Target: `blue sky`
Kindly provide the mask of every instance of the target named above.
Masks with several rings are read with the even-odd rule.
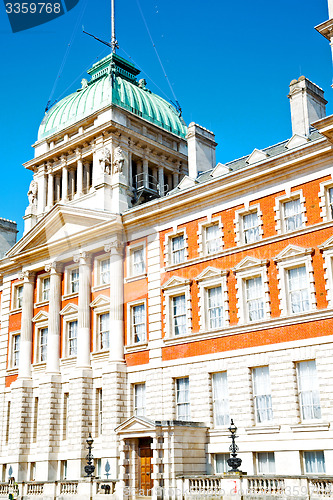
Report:
[[[139,3],[175,94],[182,107],[186,123],[194,121],[213,131],[218,142],[217,161],[225,162],[276,143],[291,136],[291,129],[288,93],[290,81],[303,74],[323,88],[328,101],[327,114],[333,113],[332,66],[329,43],[313,27],[327,19],[327,0],[251,0],[240,0],[232,2],[225,0],[116,0],[118,53],[143,68],[149,89],[163,96],[173,97],[152,45],[138,7]],[[106,40],[110,40],[110,0],[80,0],[79,4],[69,13],[42,26],[12,35],[3,4],[0,5],[1,95],[2,184],[0,204],[0,216],[15,220],[22,236],[24,210],[27,205],[27,192],[32,174],[21,165],[33,157],[31,145],[35,142],[46,104],[56,81],[53,99],[60,99],[78,88],[86,70],[95,62],[109,53],[107,48],[81,32],[81,24],[87,30]],[[66,50],[68,57],[59,78],[57,78]]]

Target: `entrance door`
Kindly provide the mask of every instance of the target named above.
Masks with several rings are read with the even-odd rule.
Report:
[[[151,477],[152,471],[152,466],[151,461],[153,454],[153,450],[151,449],[152,439],[150,438],[139,438],[139,453],[140,475],[140,490],[147,496],[151,496],[151,492],[153,487],[153,481]]]

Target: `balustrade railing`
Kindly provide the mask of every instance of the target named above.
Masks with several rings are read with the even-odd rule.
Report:
[[[64,481],[60,483],[60,494],[65,495],[74,495],[78,494],[78,481]]]
[[[283,495],[285,491],[285,483],[284,479],[280,478],[260,478],[247,478],[247,494],[256,495],[271,495],[276,496]]]
[[[27,495],[34,496],[36,496],[43,495],[44,489],[44,483],[40,483],[30,482],[32,483],[27,483]]]
[[[309,487],[310,497],[312,496],[327,497],[332,497],[333,499],[333,479],[314,478],[310,478],[309,481]]]

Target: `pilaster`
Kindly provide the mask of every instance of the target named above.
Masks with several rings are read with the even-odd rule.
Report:
[[[23,379],[26,378],[31,378],[32,345],[32,329],[33,307],[35,273],[29,271],[25,271],[21,273],[20,279],[24,278],[23,291],[22,316],[21,321],[20,355],[19,364],[19,378]]]
[[[78,305],[79,309],[78,316],[78,328],[77,351],[77,366],[83,368],[90,367],[90,313],[91,291],[91,281],[90,277],[91,273],[91,256],[86,252],[80,252],[80,254],[74,256],[74,262],[79,262],[79,294]]]

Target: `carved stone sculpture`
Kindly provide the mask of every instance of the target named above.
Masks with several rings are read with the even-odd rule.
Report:
[[[113,174],[114,173],[120,173],[123,171],[123,167],[125,160],[122,149],[118,146],[114,151]]]
[[[103,152],[102,158],[100,160],[102,171],[102,172],[107,174],[110,175],[111,173],[111,154],[109,149],[105,148]]]
[[[38,185],[36,181],[32,180],[30,184],[28,193],[27,193],[30,206],[31,205],[35,204],[36,198],[37,200]]]

